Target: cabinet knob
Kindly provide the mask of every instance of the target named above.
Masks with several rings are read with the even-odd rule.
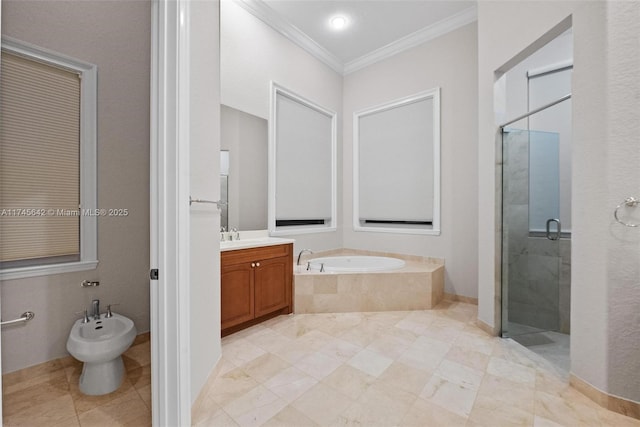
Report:
[[[257,267],[260,267],[260,263],[258,261],[256,264]]]
[[[251,263],[251,267],[254,268],[255,268],[256,264],[255,263]]]

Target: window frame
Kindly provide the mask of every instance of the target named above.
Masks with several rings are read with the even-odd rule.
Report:
[[[353,229],[357,232],[374,232],[439,236],[441,232],[440,216],[441,204],[441,162],[440,87],[436,87],[431,89],[381,104],[353,112]],[[360,160],[359,156],[360,144],[360,118],[373,114],[383,112],[427,99],[432,99],[433,105],[433,112],[432,116],[433,124],[433,212],[432,224],[430,228],[415,226],[411,227],[401,223],[382,226],[366,226],[361,223],[359,203],[360,197]]]
[[[2,35],[1,50],[19,56],[76,73],[80,76],[80,180],[80,212],[87,211],[96,212],[97,204],[97,65],[75,59],[68,56],[9,37]],[[86,215],[80,214],[80,261],[33,265],[0,269],[0,280],[6,280],[33,277],[95,269],[98,265],[97,248],[97,215]]]

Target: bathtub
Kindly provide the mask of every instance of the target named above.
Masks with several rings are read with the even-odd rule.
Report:
[[[414,257],[383,253],[376,253],[346,249],[317,254],[315,258],[308,258],[294,269],[294,313],[330,313],[349,312],[423,310],[432,308],[440,302],[444,294],[444,260],[428,258]],[[321,264],[324,264],[324,271],[320,272]],[[308,260],[310,269],[306,269]]]
[[[315,258],[308,261],[310,265],[310,270],[316,271],[320,271],[322,267],[324,272],[333,272],[337,273],[344,272],[356,272],[360,273],[395,270],[403,268],[406,265],[404,260],[396,258],[379,256],[372,256],[357,255],[353,256],[339,256]]]

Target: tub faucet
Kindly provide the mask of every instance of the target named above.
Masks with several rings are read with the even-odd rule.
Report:
[[[100,318],[99,304],[99,300],[98,299],[94,299],[92,302],[92,316],[94,319],[95,320],[99,320]]]
[[[300,265],[300,260],[303,253],[307,252],[311,254],[313,254],[313,251],[309,249],[302,249],[299,253],[297,260],[297,265]]]

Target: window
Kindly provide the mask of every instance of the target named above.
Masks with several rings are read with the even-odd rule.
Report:
[[[336,114],[277,85],[272,83],[271,119],[269,123],[269,229],[272,235],[293,234],[336,230]]]
[[[11,279],[91,269],[97,265],[97,236],[96,137],[97,66],[72,59],[50,51],[8,38],[3,37],[0,78],[0,279]]]
[[[354,230],[367,231],[440,235],[440,176],[439,87],[418,94],[354,113]]]

